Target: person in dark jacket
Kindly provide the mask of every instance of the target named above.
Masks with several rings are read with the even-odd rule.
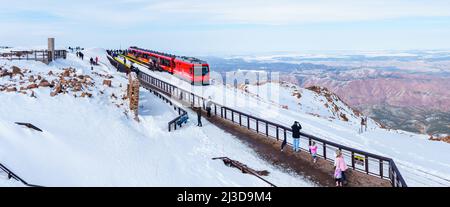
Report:
[[[197,114],[198,124],[197,126],[202,127],[201,114],[201,110],[200,106],[197,110]]]
[[[302,128],[299,122],[295,121],[293,125],[291,127],[293,140],[293,144],[294,152],[298,152],[300,149],[300,131]]]

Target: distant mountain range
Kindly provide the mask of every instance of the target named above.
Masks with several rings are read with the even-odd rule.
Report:
[[[389,127],[409,131],[438,135],[450,135],[450,51],[435,51],[405,51],[361,52],[335,52],[322,54],[318,53],[306,54],[268,54],[260,56],[205,57],[212,70],[224,73],[229,71],[242,70],[259,70],[280,72],[281,80],[291,82],[303,87],[314,86],[314,85],[326,87],[338,95],[349,105],[360,110]]]

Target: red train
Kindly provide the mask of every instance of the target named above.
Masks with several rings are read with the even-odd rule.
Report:
[[[210,77],[210,73],[209,66],[206,62],[193,57],[177,56],[159,52],[150,50],[143,49],[135,47],[130,47],[128,50],[128,56],[138,60],[145,63],[154,69],[168,72],[184,80],[196,85],[200,84],[203,85],[209,85]]]

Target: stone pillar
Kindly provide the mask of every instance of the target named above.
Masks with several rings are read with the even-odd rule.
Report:
[[[54,60],[55,58],[55,38],[48,38],[48,62],[50,62]]]
[[[130,103],[129,102],[130,108],[130,109],[134,114],[136,122],[137,121],[139,121],[138,116],[139,96],[139,91],[140,83],[137,76],[135,72],[130,72],[128,75],[129,83],[127,88],[128,90],[128,96]]]

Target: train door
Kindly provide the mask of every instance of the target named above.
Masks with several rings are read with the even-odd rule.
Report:
[[[193,81],[195,85],[203,85],[203,78],[202,76],[203,72],[203,68],[201,64],[194,64],[193,77]]]

